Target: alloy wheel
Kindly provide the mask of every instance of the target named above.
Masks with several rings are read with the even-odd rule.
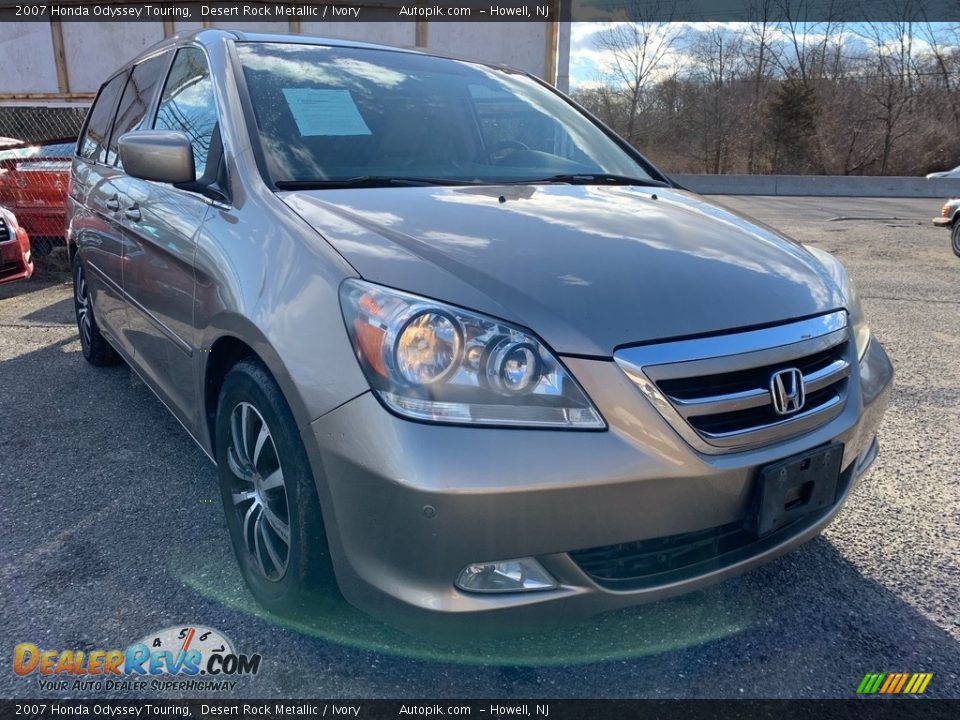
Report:
[[[240,402],[233,409],[230,416],[230,442],[227,452],[228,465],[234,480],[231,493],[234,511],[239,521],[244,545],[254,568],[267,579],[275,582],[282,579],[286,571],[290,555],[290,524],[288,499],[279,455],[269,428],[260,412],[250,403]]]
[[[81,340],[84,346],[88,348],[91,346],[93,337],[92,318],[90,310],[90,304],[85,275],[82,267],[78,266],[76,275],[75,288],[75,308],[79,330],[81,335]]]

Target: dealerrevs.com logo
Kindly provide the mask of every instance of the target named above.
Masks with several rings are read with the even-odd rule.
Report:
[[[151,634],[123,649],[79,650],[42,649],[33,643],[20,643],[14,649],[13,671],[19,676],[36,676],[40,691],[126,691],[167,690],[232,691],[237,684],[236,676],[255,675],[259,672],[262,658],[260,654],[238,654],[228,639],[216,630],[195,625],[168,628]]]

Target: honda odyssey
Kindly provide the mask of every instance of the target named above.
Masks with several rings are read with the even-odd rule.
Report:
[[[67,227],[83,356],[94,365],[127,362],[216,465],[230,539],[247,585],[260,604],[280,614],[307,611],[311,588],[329,584],[362,609],[400,624],[462,619],[471,623],[549,625],[700,588],[769,561],[823,531],[872,464],[893,372],[887,354],[870,332],[849,276],[836,259],[678,187],[608,128],[546,83],[508,68],[359,43],[207,29],[159,43],[105,81],[89,113],[72,162]]]

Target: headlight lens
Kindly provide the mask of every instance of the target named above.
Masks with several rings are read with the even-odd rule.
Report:
[[[531,334],[499,320],[352,278],[341,285],[341,303],[348,332],[362,368],[376,395],[394,412],[410,418],[435,422],[601,429],[606,425],[588,398],[551,352]]]
[[[396,338],[393,359],[398,372],[406,382],[418,385],[425,385],[437,382],[449,376],[455,370],[461,359],[462,337],[454,319],[442,313],[424,310],[404,322]]]
[[[871,333],[855,288],[851,281],[847,278],[846,292],[849,320],[858,353],[858,359],[862,360],[866,352],[871,337]]]
[[[819,259],[839,288],[845,300],[851,334],[854,339],[858,355],[858,359],[862,360],[867,350],[871,335],[857,292],[846,270],[840,262],[831,254],[818,248],[806,246],[809,251]]]

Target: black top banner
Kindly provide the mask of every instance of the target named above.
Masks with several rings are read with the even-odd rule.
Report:
[[[535,720],[800,720],[956,720],[960,715],[960,700],[559,700],[525,699],[455,700],[318,700],[314,699],[228,700],[57,700],[0,700],[0,717],[45,720],[49,718],[191,718],[198,720],[229,718],[236,720],[323,720],[342,718],[373,720],[400,720],[418,718],[467,718]]]
[[[583,22],[630,21],[635,22],[762,22],[960,22],[960,0],[409,0],[337,0],[333,2],[252,0],[244,2],[184,2],[157,0],[129,0],[122,2],[98,2],[87,0],[64,0],[57,2],[0,0],[0,22],[53,20],[63,22],[154,22],[158,21],[256,23],[276,21],[342,22],[493,21],[543,22],[553,20]]]

